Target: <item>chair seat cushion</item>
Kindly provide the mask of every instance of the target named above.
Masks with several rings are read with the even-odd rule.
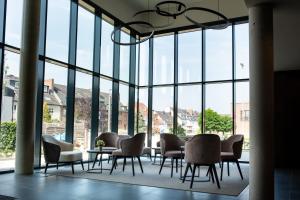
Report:
[[[179,157],[180,158],[183,154],[184,156],[184,152],[182,152],[177,150],[175,151],[166,151],[165,154],[166,157]]]
[[[231,160],[235,159],[233,152],[221,152],[221,160]]]
[[[143,154],[151,154],[151,148],[149,147],[144,147],[143,152]]]
[[[78,161],[82,160],[82,152],[78,151],[62,151],[60,154],[59,162],[71,162]]]
[[[121,149],[118,149],[112,152],[113,157],[114,156],[123,156],[123,153]]]

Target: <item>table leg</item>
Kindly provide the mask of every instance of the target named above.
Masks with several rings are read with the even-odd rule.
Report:
[[[102,157],[103,154],[101,152],[100,159],[100,168],[101,170],[100,170],[102,174]]]

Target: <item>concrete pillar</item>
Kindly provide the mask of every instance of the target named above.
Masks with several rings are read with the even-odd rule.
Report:
[[[34,154],[34,146],[35,124],[36,101],[37,81],[38,46],[39,38],[40,5],[40,0],[24,0],[23,7],[22,39],[21,48],[20,70],[19,97],[17,119],[17,127],[16,150],[15,173],[18,174],[33,174]]]
[[[257,5],[249,9],[249,20],[250,42],[250,108],[251,112],[250,117],[250,195],[250,200],[270,200],[274,199],[274,173],[273,140],[273,57],[273,10],[271,5]]]

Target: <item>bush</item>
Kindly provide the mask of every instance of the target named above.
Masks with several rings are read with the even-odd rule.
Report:
[[[5,154],[12,153],[15,151],[16,139],[16,123],[14,122],[2,122],[0,125],[0,152]]]

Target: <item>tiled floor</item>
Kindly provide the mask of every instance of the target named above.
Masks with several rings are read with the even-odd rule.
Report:
[[[17,197],[19,199],[33,200],[38,199],[44,199],[42,200],[52,199],[89,200],[95,199],[116,200],[120,199],[143,200],[155,200],[170,199],[174,200],[181,199],[222,200],[247,200],[249,197],[249,191],[247,187],[238,197],[225,196],[193,192],[150,187],[107,182],[85,179],[71,178],[59,176],[50,176],[46,177],[40,173],[36,173],[32,176],[22,176],[11,174],[0,175],[0,194]],[[276,200],[291,200],[300,199],[300,171],[290,170],[276,170],[276,182],[275,186],[276,190]]]

